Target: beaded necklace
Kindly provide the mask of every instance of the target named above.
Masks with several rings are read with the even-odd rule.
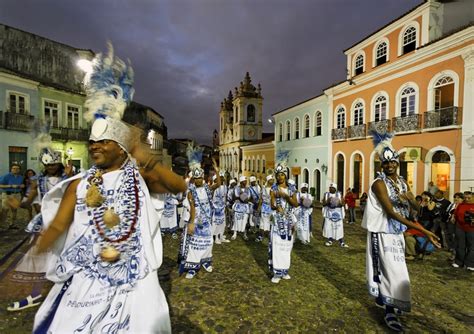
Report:
[[[105,245],[102,249],[101,256],[104,261],[113,262],[119,259],[120,255],[120,251],[124,251],[127,246],[125,242],[131,237],[136,230],[139,208],[138,170],[136,169],[131,161],[127,159],[122,166],[123,171],[119,185],[120,185],[113,196],[107,196],[103,183],[102,170],[94,166],[88,171],[87,178],[88,182],[86,200],[88,208],[88,214],[92,217],[91,221],[94,225],[98,233],[103,240]],[[114,206],[120,205],[122,209],[119,216],[114,211]]]

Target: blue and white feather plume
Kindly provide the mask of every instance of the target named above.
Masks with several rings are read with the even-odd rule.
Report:
[[[370,130],[371,134],[373,137],[373,142],[374,148],[382,162],[387,161],[394,161],[399,162],[399,155],[397,151],[393,147],[391,143],[394,136],[394,134],[389,132],[384,133],[380,133],[375,130]]]
[[[203,155],[203,148],[198,146],[193,146],[193,144],[189,143],[186,150],[186,154],[188,159],[188,165],[191,172],[193,178],[198,178],[203,177],[205,171],[201,168],[201,164]]]
[[[97,54],[91,65],[91,71],[85,74],[84,81],[87,97],[85,105],[88,111],[83,115],[87,121],[93,121],[98,118],[103,118],[108,117],[120,120],[127,106],[132,100],[134,92],[133,83],[134,73],[129,60],[127,64],[119,58],[115,56],[112,44],[109,41],[107,55]]]

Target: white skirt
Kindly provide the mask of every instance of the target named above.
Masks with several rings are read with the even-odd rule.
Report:
[[[35,317],[33,333],[65,333],[171,333],[171,327],[167,301],[158,281],[157,271],[153,271],[143,279],[137,281],[135,287],[125,286],[104,286],[98,280],[85,277],[84,273],[80,272],[74,275],[67,290],[61,294],[65,283],[56,283],[39,309]],[[44,320],[49,316],[50,312],[54,312],[52,322],[46,328],[42,327]],[[54,306],[56,299],[60,299],[57,310]]]
[[[411,309],[410,296],[410,282],[407,268],[405,260],[405,243],[403,234],[394,234],[376,233],[368,232],[367,242],[366,263],[366,271],[369,290],[369,293],[375,297],[381,297],[385,305],[392,306],[408,313]],[[374,242],[372,235],[376,237],[376,242]]]
[[[323,231],[323,237],[327,238],[331,238],[335,240],[339,240],[343,238],[344,237],[343,224],[343,220],[333,221],[329,218],[325,218],[324,222]]]

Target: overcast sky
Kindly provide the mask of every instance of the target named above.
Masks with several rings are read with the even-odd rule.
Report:
[[[255,86],[260,82],[262,86],[264,120],[274,113],[307,99],[321,94],[324,88],[345,79],[346,61],[342,51],[422,2],[422,0],[173,0],[169,1],[153,0],[0,0],[0,22],[30,32],[79,48],[90,49],[96,52],[106,51],[106,40],[112,40],[118,56],[123,59],[130,58],[135,71],[135,101],[148,105],[164,116],[170,138],[194,137],[199,143],[210,144],[213,130],[218,128],[220,103],[233,87],[238,86],[248,70]],[[264,121],[264,131],[272,132],[270,125]]]

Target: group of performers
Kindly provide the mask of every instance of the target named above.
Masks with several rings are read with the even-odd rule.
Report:
[[[35,283],[32,293],[25,299],[8,306],[13,311],[37,305],[41,297],[41,283],[46,279],[55,283],[37,311],[33,333],[115,332],[148,333],[170,333],[171,329],[167,302],[158,280],[157,270],[163,261],[162,233],[169,233],[177,239],[177,229],[183,228],[179,252],[179,272],[189,279],[195,278],[202,266],[206,272],[213,272],[212,248],[214,244],[227,243],[226,228],[232,231],[232,241],[240,234],[247,241],[250,229],[257,230],[255,242],[261,242],[268,236],[268,264],[272,283],[290,279],[291,252],[295,238],[308,245],[312,236],[311,218],[313,198],[308,192],[308,185],[303,183],[299,191],[288,179],[286,164],[290,152],[282,151],[277,152],[274,173],[267,176],[263,186],[251,175],[249,186],[245,176],[227,181],[214,162],[214,176],[210,186],[204,180],[204,171],[201,167],[202,150],[188,146],[189,175],[186,180],[161,166],[149,151],[149,146],[132,139],[139,137],[130,127],[121,121],[124,110],[133,95],[131,67],[115,57],[111,48],[106,56],[98,55],[92,63],[92,72],[87,73],[85,81],[88,115],[92,125],[89,148],[93,167],[72,177],[70,165],[62,167],[61,158],[52,150],[47,141],[41,140],[40,159],[46,170],[38,179],[27,201],[22,203],[10,202],[12,207],[26,206],[36,202],[42,204],[41,213],[33,218],[27,229],[32,235],[29,250],[19,263],[13,276],[19,279],[24,277]],[[402,331],[397,314],[410,311],[410,285],[405,261],[403,232],[406,226],[420,230],[439,248],[438,237],[408,219],[409,207],[417,204],[406,183],[397,173],[398,155],[390,144],[391,136],[373,134],[383,171],[371,185],[362,226],[367,229],[367,277],[370,292],[376,299],[376,305],[385,309],[385,321],[391,329]],[[337,241],[341,247],[347,247],[343,238],[344,201],[333,182],[323,197],[324,236],[328,247]]]

